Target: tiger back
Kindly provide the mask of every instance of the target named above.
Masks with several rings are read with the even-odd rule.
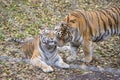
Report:
[[[22,48],[23,53],[24,52],[26,58],[30,59],[33,55],[34,49],[35,51],[37,47],[36,46],[37,42],[38,44],[40,40],[40,38],[37,34],[35,37],[28,40],[23,43],[22,44],[21,48]]]

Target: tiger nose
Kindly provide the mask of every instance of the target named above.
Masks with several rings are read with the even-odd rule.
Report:
[[[62,32],[61,31],[56,33],[59,35],[61,35]]]
[[[54,38],[49,38],[50,42],[52,42]]]

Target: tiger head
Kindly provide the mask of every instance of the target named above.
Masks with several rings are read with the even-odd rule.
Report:
[[[40,30],[41,41],[41,45],[48,49],[49,49],[53,48],[57,46],[57,43],[55,39],[54,38],[54,32],[52,30],[48,29],[43,29],[45,30]]]
[[[63,22],[59,22],[55,27],[55,31],[54,29],[55,33],[54,31],[55,37],[55,38],[59,47],[60,47],[67,43],[68,42],[72,41],[72,35],[69,29],[69,25]]]
[[[89,24],[88,20],[86,19],[88,19],[85,14],[84,11],[78,10],[76,10],[72,12],[67,15],[63,20],[63,22],[67,23],[68,25],[69,23],[70,28],[74,30],[75,32],[75,29],[79,29],[81,32],[85,32],[85,31],[87,27],[85,27],[89,25]],[[89,21],[90,21],[90,20],[89,19]],[[88,24],[87,25],[87,23],[88,23]],[[72,33],[73,33],[73,32],[72,31]]]
[[[27,58],[31,58],[33,54],[33,52],[37,51],[35,54],[38,52],[38,48],[42,48],[40,47],[44,48],[41,50],[47,51],[51,51],[51,49],[54,50],[52,49],[56,49],[57,45],[57,43],[54,39],[54,32],[47,29],[40,29],[40,35],[36,35],[32,38],[28,39],[23,42],[22,43],[22,50],[25,54],[26,59]]]

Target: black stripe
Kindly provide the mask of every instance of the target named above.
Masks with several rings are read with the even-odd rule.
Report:
[[[87,14],[91,22],[92,21],[93,23],[93,16],[91,12],[88,12]]]
[[[120,16],[120,9],[119,11],[117,7],[110,8],[113,10],[115,9],[116,12],[117,10],[117,12]]]
[[[117,22],[114,15],[113,16],[113,11],[111,14],[110,11],[107,11],[107,12],[111,18],[114,18],[112,19],[116,22],[115,23]],[[115,12],[115,14],[116,14],[116,13]]]
[[[81,11],[75,11],[78,12],[84,17],[86,23],[85,23],[87,27],[88,25],[90,32],[90,34],[92,35],[93,37],[93,35],[90,23],[89,24],[89,19],[88,21],[85,15],[85,12],[82,13]],[[78,17],[77,15],[76,17]]]
[[[102,40],[105,33],[103,35],[101,34],[97,37],[96,42],[101,41]]]
[[[107,29],[106,28],[106,24],[103,18],[100,16],[104,26],[104,30],[106,31]],[[104,13],[102,14],[106,16],[106,15],[102,10],[99,12]]]
[[[118,16],[116,22],[117,32],[116,30],[117,33],[115,34],[118,34],[119,30],[118,26],[119,28],[118,24],[119,24]]]
[[[56,58],[54,62],[56,64],[57,61],[59,61],[59,58]],[[55,66],[56,66],[56,65],[55,64]]]
[[[118,24],[118,20],[117,20],[118,19],[118,16],[115,10],[115,12],[113,8],[111,8],[112,13],[109,12],[108,10],[109,15],[114,19],[115,22],[115,27],[117,27]],[[114,15],[114,13],[116,14]],[[115,16],[117,17],[115,18]],[[117,15],[117,16],[116,15]],[[117,18],[117,19],[116,18]]]
[[[109,9],[116,14],[118,13],[116,9],[114,8]],[[114,9],[115,9],[115,10],[114,11]]]
[[[55,53],[48,59],[50,60],[54,60],[57,56],[57,53]],[[55,59],[54,64],[56,61]],[[58,59],[59,58],[57,58],[57,59]]]
[[[99,38],[101,35],[100,23],[100,18],[98,14],[101,14],[99,12],[95,12],[97,16],[98,20],[98,22],[99,34],[96,39],[96,41],[99,41],[100,38]]]
[[[43,53],[44,57],[48,60],[52,59],[54,55],[54,54],[50,57],[52,58],[47,57],[43,48],[42,49],[42,45],[40,45],[40,48]],[[51,52],[50,50],[48,53],[52,53],[56,50],[58,49],[56,49],[57,47],[56,45]]]
[[[116,14],[116,20],[114,14],[113,17],[115,21],[115,34],[118,34],[119,30],[118,30],[118,18],[120,15],[118,15],[119,13],[118,14],[116,13],[117,10],[116,10],[116,8],[113,9],[113,8],[110,9]],[[115,9],[115,10],[114,10]]]
[[[102,37],[107,37],[109,34],[109,30],[107,30],[101,37],[103,40],[104,38]]]
[[[106,10],[107,13],[109,16],[107,16],[108,18],[109,25],[111,30],[111,35],[114,34],[113,31],[114,29],[112,25],[113,25],[111,19],[110,18],[111,17],[113,19],[115,20],[113,17],[113,16],[110,15],[110,11]],[[110,16],[110,17],[109,17]]]
[[[103,18],[101,17],[103,16],[100,16],[104,26],[104,31],[105,31],[103,35],[101,35],[101,39],[103,39],[103,37],[109,35],[109,30],[106,29],[106,24]],[[106,15],[103,10],[99,11],[104,14],[102,15],[105,15],[106,17]]]
[[[44,52],[42,53],[45,53],[44,48],[43,50],[42,45],[39,45],[41,50]]]
[[[67,17],[67,24],[69,21],[69,14]]]
[[[102,19],[102,15],[100,15],[102,22],[104,26],[104,33],[107,29],[106,28],[106,24],[103,18]],[[104,12],[103,15],[105,15]]]
[[[115,15],[112,15],[115,22],[114,28],[115,32],[114,34],[117,34],[119,30],[118,29],[118,21],[119,13],[115,11],[118,11],[116,9],[118,8],[113,7],[115,8],[111,8],[111,11],[115,13]],[[116,17],[116,18],[115,19],[115,17]]]
[[[113,33],[112,22],[111,21],[109,17],[108,16],[108,20],[111,31],[111,36]]]
[[[56,45],[51,52],[50,50],[50,53],[52,53],[56,50],[58,49],[56,49],[57,47]]]
[[[43,48],[42,49],[42,45],[39,45],[41,50],[42,51],[45,58],[46,59],[48,60],[48,58],[45,54],[45,52]]]

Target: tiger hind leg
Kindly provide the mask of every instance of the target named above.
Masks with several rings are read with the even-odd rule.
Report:
[[[31,64],[40,68],[45,72],[52,72],[53,70],[53,68],[45,63],[44,61],[40,60],[40,58],[38,57],[34,58],[31,58]]]

